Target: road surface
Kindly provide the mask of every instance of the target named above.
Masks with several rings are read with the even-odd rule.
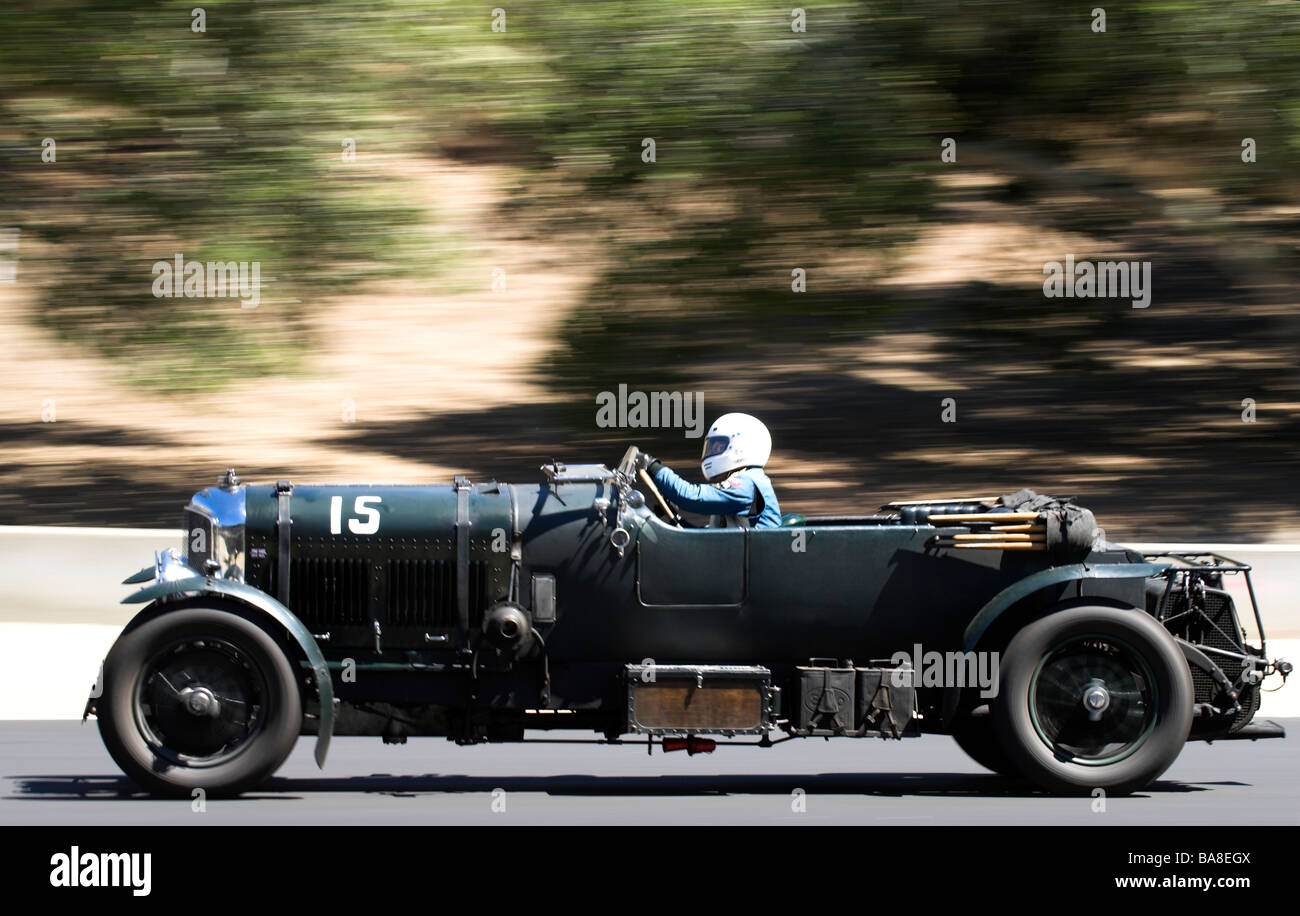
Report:
[[[0,722],[0,824],[90,825],[447,824],[648,824],[1073,825],[1300,825],[1295,779],[1300,769],[1300,720],[1281,720],[1288,730],[1287,739],[1189,744],[1170,770],[1150,788],[1131,797],[1106,799],[1104,812],[1094,798],[1054,798],[982,771],[945,736],[925,736],[893,743],[872,739],[796,740],[767,749],[721,747],[713,755],[646,754],[645,745],[505,744],[459,747],[440,739],[413,739],[403,746],[384,746],[378,738],[336,737],[324,772],[314,767],[310,739],[300,740],[286,765],[265,787],[236,800],[208,800],[202,812],[189,801],[148,799],[121,775],[104,750],[94,722]]]

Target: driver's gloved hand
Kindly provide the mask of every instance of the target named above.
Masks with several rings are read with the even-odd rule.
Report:
[[[662,463],[639,448],[636,457],[636,467],[647,472],[652,478],[662,465]]]

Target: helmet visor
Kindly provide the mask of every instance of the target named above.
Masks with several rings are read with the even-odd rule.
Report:
[[[713,436],[707,438],[703,448],[702,459],[706,459],[720,454],[727,450],[730,440],[730,436]]]

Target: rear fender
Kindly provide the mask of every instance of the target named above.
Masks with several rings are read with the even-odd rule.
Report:
[[[1123,563],[1091,565],[1079,563],[1045,569],[1025,577],[1004,589],[985,604],[966,627],[963,637],[963,651],[972,651],[992,625],[1006,612],[1020,601],[1045,588],[1072,580],[1146,578],[1162,573],[1170,565],[1153,563]]]
[[[1012,584],[990,599],[972,619],[963,633],[963,652],[972,652],[994,624],[1023,600],[1044,589],[1067,582],[1088,579],[1107,579],[1146,578],[1162,573],[1169,564],[1137,563],[1097,564],[1078,563],[1041,570]],[[941,708],[941,722],[944,729],[949,729],[961,703],[962,689],[950,689],[945,692]],[[1061,610],[1086,600],[1090,603],[1108,603],[1104,599],[1091,598],[1067,601],[1052,609]]]

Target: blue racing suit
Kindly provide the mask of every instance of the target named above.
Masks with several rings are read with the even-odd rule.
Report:
[[[752,528],[774,528],[781,526],[781,512],[771,481],[761,468],[745,468],[735,472],[715,485],[691,484],[662,463],[654,472],[653,479],[668,500],[686,511],[706,515],[745,517]]]

